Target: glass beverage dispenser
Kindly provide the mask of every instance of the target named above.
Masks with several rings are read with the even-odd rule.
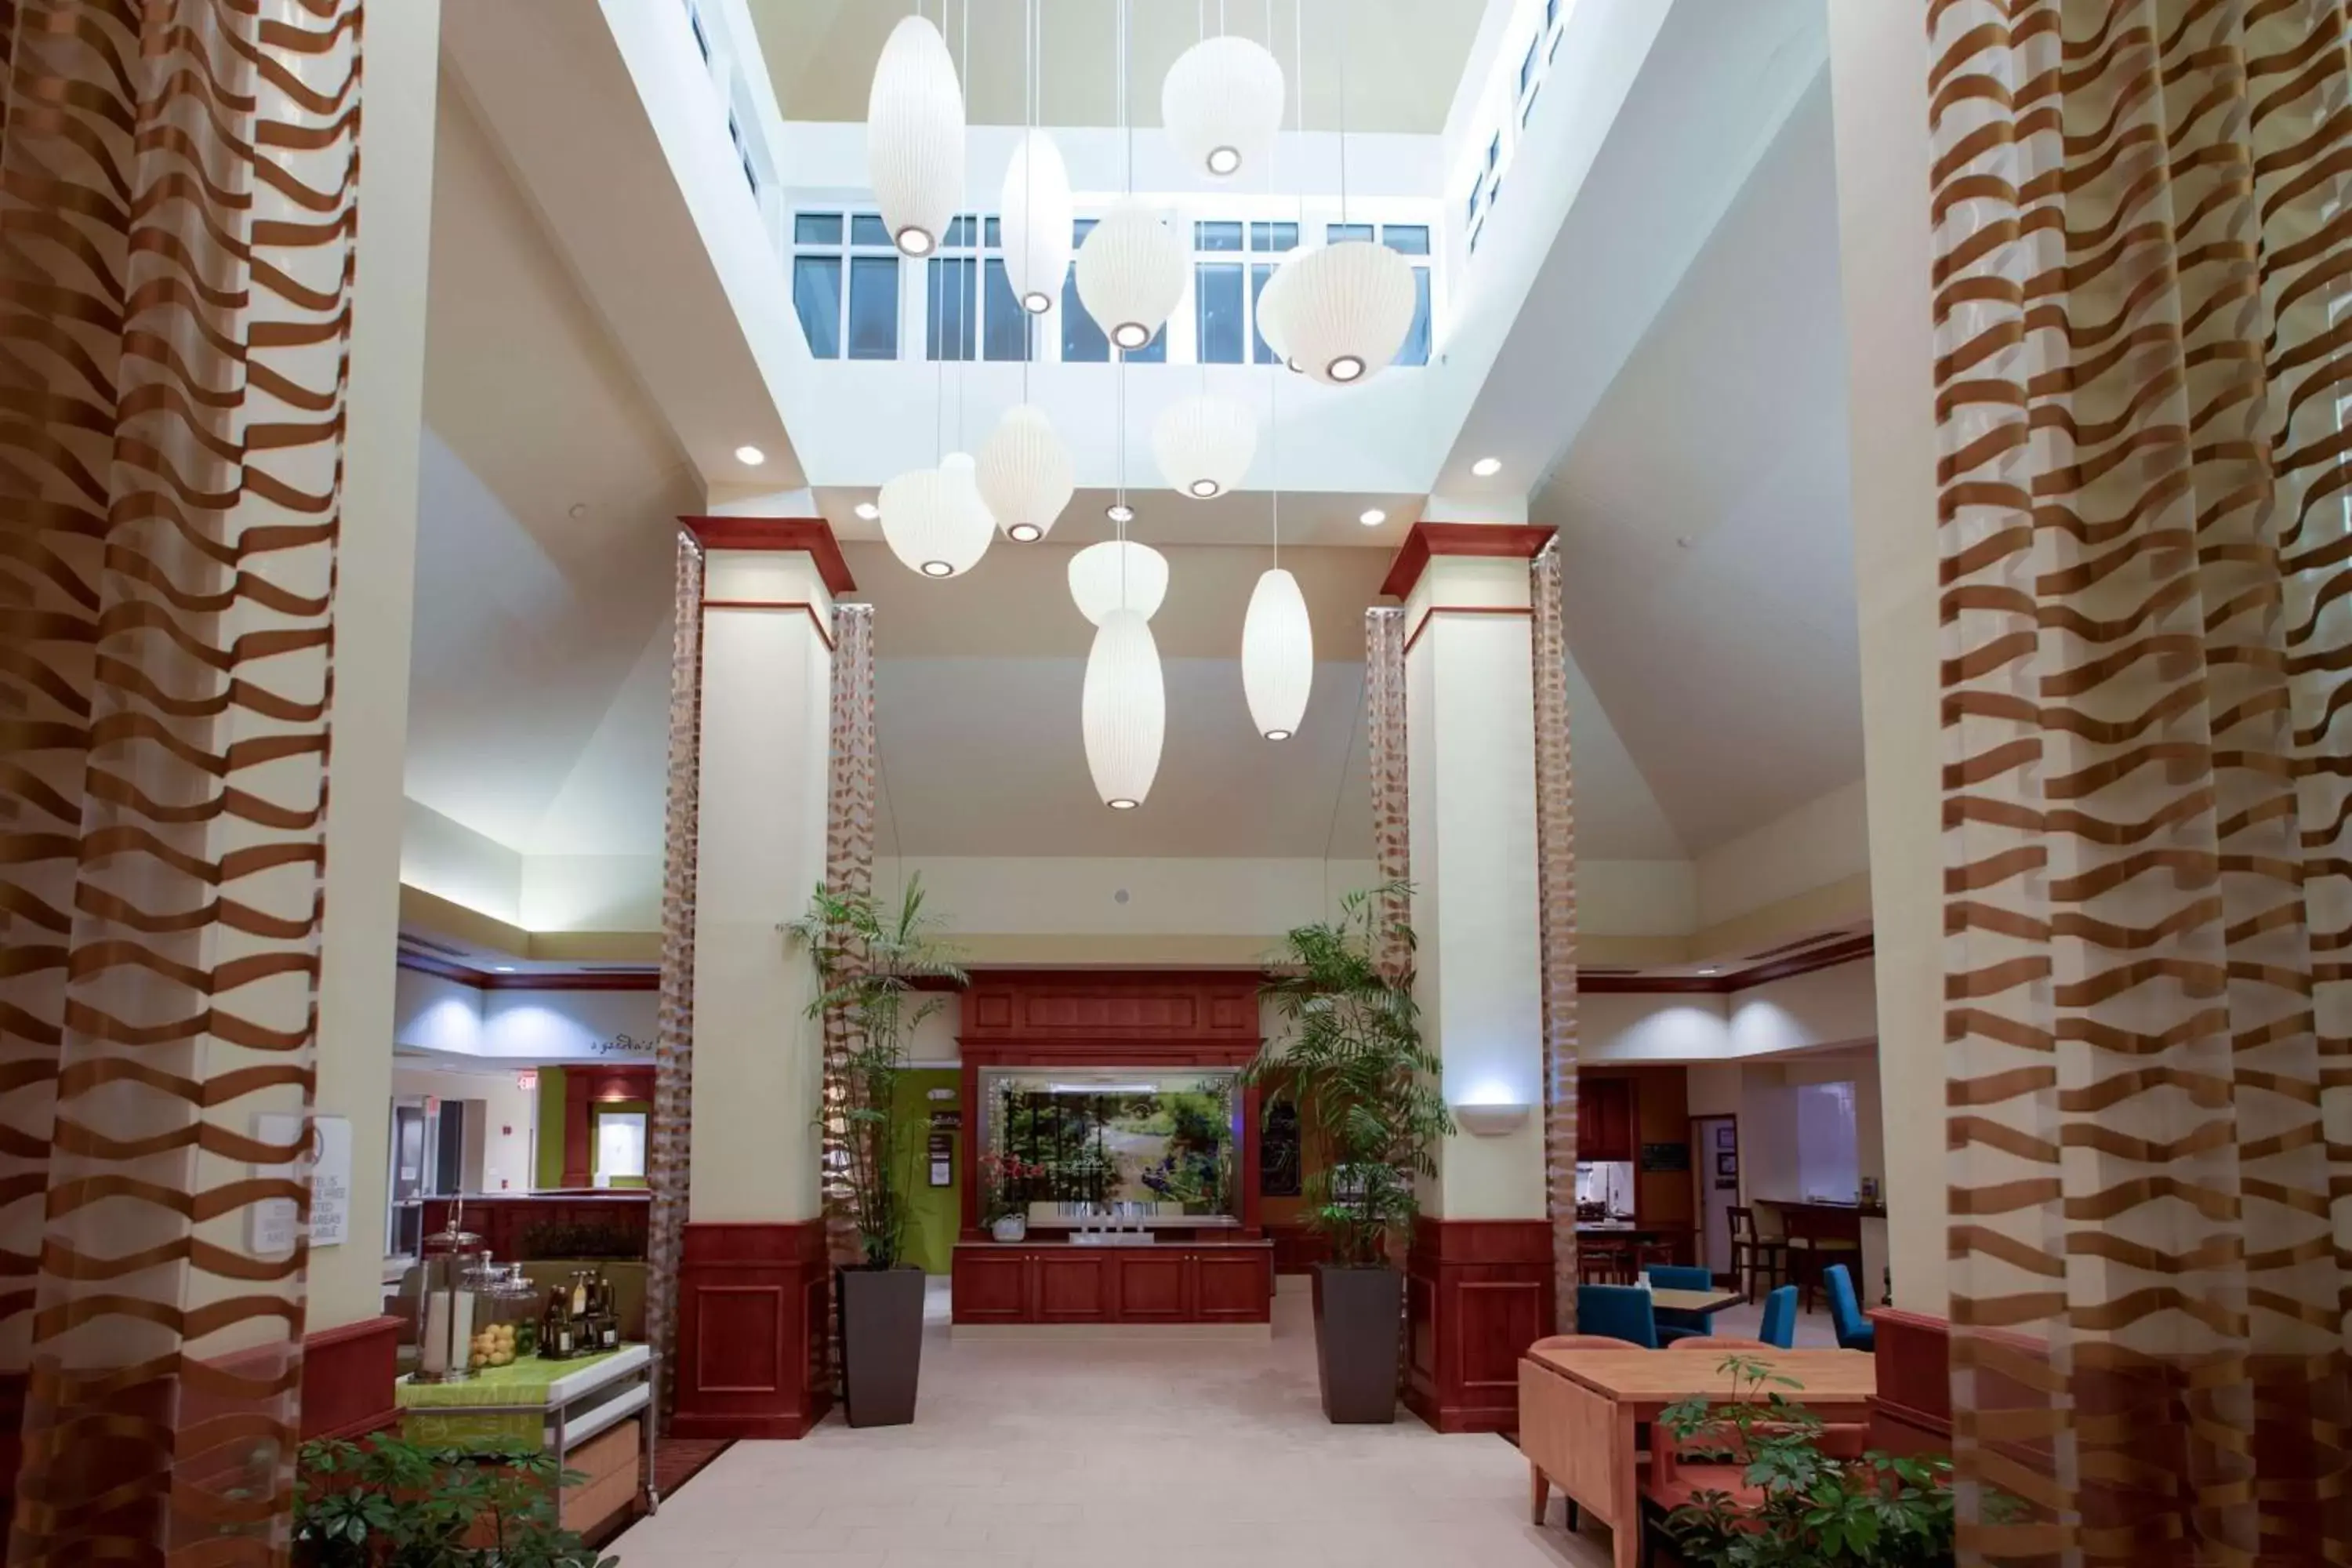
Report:
[[[422,1285],[417,1300],[419,1362],[413,1377],[418,1383],[457,1382],[468,1378],[478,1276],[485,1248],[481,1237],[460,1229],[460,1205],[454,1205],[445,1230],[424,1237],[421,1246]]]

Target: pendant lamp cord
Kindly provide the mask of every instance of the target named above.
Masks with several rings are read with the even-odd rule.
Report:
[[[1269,399],[1268,429],[1272,472],[1271,523],[1274,565],[1279,567],[1279,500],[1281,479],[1279,454],[1278,388],[1283,368],[1278,363],[1269,366],[1268,392]],[[1278,190],[1279,137],[1267,161],[1269,195]],[[1265,26],[1270,53],[1276,37],[1274,0],[1265,0]]]
[[[965,262],[971,287],[961,291],[959,314],[956,421],[959,452],[967,452],[964,425],[964,399],[970,355],[964,353],[965,328],[971,328],[975,341],[973,353],[977,353],[977,309],[980,300],[979,281],[985,247],[980,216],[957,214],[972,226],[967,237],[972,256]],[[964,0],[961,30],[962,75],[967,119],[970,111],[971,81],[970,66],[970,24],[971,0]]]
[[[1041,52],[1041,30],[1036,0],[1026,0],[1024,6],[1024,113],[1028,132],[1024,144],[1024,215],[1018,242],[1022,247],[1024,277],[1035,265],[1031,239],[1034,212],[1034,191],[1036,148],[1035,140],[1040,114],[1037,100],[1038,57]],[[1037,315],[1027,309],[1024,301],[1015,300],[1024,321],[1024,348],[1021,375],[1023,404],[1030,402],[1030,366],[1034,357]]]
[[[1347,137],[1349,100],[1348,88],[1348,63],[1349,35],[1348,17],[1349,6],[1344,4],[1340,7],[1339,69],[1339,186],[1342,225],[1349,220]]]

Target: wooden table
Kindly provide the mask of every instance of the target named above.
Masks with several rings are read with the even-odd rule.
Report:
[[[1654,1289],[1652,1294],[1654,1310],[1699,1313],[1710,1313],[1743,1304],[1747,1298],[1739,1292],[1713,1289],[1696,1290]]]
[[[1551,1486],[1557,1486],[1583,1510],[1611,1526],[1615,1568],[1637,1568],[1641,1544],[1638,1428],[1670,1405],[1699,1394],[1727,1405],[1735,1395],[1734,1383],[1714,1357],[1685,1352],[1534,1350],[1519,1362],[1520,1445],[1529,1462],[1532,1518],[1542,1524]],[[1866,1422],[1875,1383],[1874,1358],[1860,1352],[1811,1350],[1743,1353],[1801,1384],[1801,1390],[1779,1390],[1826,1422]]]

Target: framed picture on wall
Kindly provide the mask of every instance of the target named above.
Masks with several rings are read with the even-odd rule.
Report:
[[[1715,1146],[1719,1151],[1737,1151],[1737,1129],[1735,1124],[1727,1123],[1715,1128]]]
[[[1738,1157],[1736,1153],[1719,1152],[1716,1157],[1717,1174],[1720,1177],[1736,1178],[1738,1172]]]

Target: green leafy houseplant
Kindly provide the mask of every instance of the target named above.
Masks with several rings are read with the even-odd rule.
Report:
[[[1409,1226],[1417,1210],[1416,1180],[1436,1174],[1432,1145],[1455,1130],[1438,1087],[1441,1062],[1423,1043],[1412,994],[1414,934],[1402,921],[1388,921],[1381,910],[1402,906],[1410,889],[1399,884],[1348,894],[1336,920],[1291,930],[1261,991],[1289,1026],[1287,1042],[1269,1042],[1244,1071],[1244,1081],[1264,1087],[1269,1104],[1295,1103],[1313,1154],[1304,1185],[1309,1227],[1327,1240],[1332,1263],[1346,1268],[1375,1267],[1384,1259],[1391,1233]],[[1409,955],[1392,973],[1384,973],[1377,956],[1386,950]]]
[[[819,884],[804,915],[787,929],[809,949],[819,988],[807,1014],[817,1020],[837,1008],[848,1023],[851,1045],[844,1062],[844,1100],[826,1112],[842,1120],[847,1163],[844,1174],[867,1268],[890,1269],[901,1265],[908,1223],[914,1121],[898,1110],[898,1082],[908,1063],[907,1043],[918,1025],[948,1004],[944,994],[918,988],[923,981],[945,981],[961,988],[968,980],[940,937],[940,919],[927,911],[920,877],[909,878],[897,909],[888,910],[866,895],[836,894]]]
[[[1733,1403],[1717,1406],[1700,1395],[1665,1408],[1656,1423],[1690,1458],[1741,1463],[1747,1498],[1705,1489],[1667,1516],[1664,1527],[1677,1554],[1695,1568],[1926,1568],[1954,1562],[1956,1509],[1948,1458],[1893,1458],[1876,1451],[1842,1458],[1822,1451],[1822,1423],[1785,1394],[1801,1386],[1759,1360],[1734,1355],[1720,1364],[1733,1380]]]
[[[299,1450],[293,1520],[295,1568],[612,1568],[620,1559],[599,1556],[559,1525],[558,1490],[585,1479],[579,1472],[560,1470],[553,1455],[542,1453],[478,1455],[419,1446],[380,1435],[361,1443],[331,1440],[308,1442]]]

